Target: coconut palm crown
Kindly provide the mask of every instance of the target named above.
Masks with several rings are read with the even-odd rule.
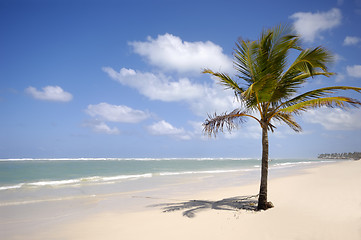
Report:
[[[226,130],[231,131],[250,118],[258,122],[262,130],[262,156],[261,181],[258,202],[258,210],[265,210],[273,205],[267,199],[268,157],[268,130],[274,131],[275,127],[274,122],[285,123],[295,131],[300,133],[301,127],[295,120],[294,116],[311,109],[317,109],[323,107],[335,107],[344,108],[361,106],[361,102],[352,98],[340,96],[333,96],[336,92],[344,90],[351,90],[361,93],[361,88],[342,86],[336,86],[326,87],[298,94],[300,89],[306,81],[316,76],[330,77],[335,74],[328,71],[327,65],[332,62],[333,58],[331,53],[321,46],[303,49],[300,44],[300,37],[292,33],[292,28],[280,25],[262,32],[259,39],[255,41],[247,41],[239,39],[234,50],[234,66],[237,72],[236,78],[232,78],[226,73],[214,72],[208,68],[203,71],[216,77],[225,88],[233,90],[241,107],[219,115],[209,115],[203,124],[204,132],[215,136],[220,131]],[[288,59],[296,52],[295,60],[289,64]]]

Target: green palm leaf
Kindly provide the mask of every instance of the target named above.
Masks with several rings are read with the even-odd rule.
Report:
[[[204,69],[202,73],[207,73],[212,75],[216,77],[220,80],[220,83],[227,89],[231,89],[238,93],[236,94],[238,95],[244,92],[244,90],[240,87],[239,87],[238,83],[233,80],[226,74],[222,73],[214,72],[209,69]]]
[[[355,107],[359,107],[361,104],[359,101],[351,98],[345,97],[327,97],[323,98],[320,98],[304,101],[290,106],[282,109],[279,111],[281,112],[299,114],[300,112],[305,111],[312,108],[329,107],[333,108],[334,107],[345,108],[349,106]]]
[[[361,93],[361,88],[356,87],[340,86],[332,86],[334,87],[329,87],[317,89],[315,90],[309,91],[293,98],[289,100],[282,104],[283,105],[287,106],[291,106],[295,104],[299,103],[312,99],[316,99],[328,95],[336,93],[337,91],[344,90],[350,90],[355,91],[359,93]]]
[[[302,131],[302,129],[300,125],[296,122],[291,114],[286,112],[279,112],[273,117],[274,119],[285,123],[296,132],[298,132]]]

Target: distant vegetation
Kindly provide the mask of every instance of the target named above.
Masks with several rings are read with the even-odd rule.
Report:
[[[361,159],[361,152],[354,152],[352,153],[327,153],[319,154],[318,158],[325,159],[353,159],[357,160]]]

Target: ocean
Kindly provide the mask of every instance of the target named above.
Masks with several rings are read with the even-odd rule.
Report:
[[[179,175],[213,174],[230,173],[243,173],[247,172],[258,173],[260,166],[260,159],[240,158],[188,158],[184,159],[180,158],[122,158],[62,158],[60,159],[0,159],[0,193],[4,191],[29,188],[34,189],[38,188],[82,186],[96,184],[107,184],[138,180],[144,178],[150,179],[156,177]],[[304,159],[274,159],[269,162],[270,171],[275,170],[287,169],[305,167],[325,163],[333,162],[336,160]]]

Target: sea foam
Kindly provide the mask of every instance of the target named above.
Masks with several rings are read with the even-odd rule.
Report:
[[[133,179],[146,178],[151,177],[154,175],[150,173],[145,174],[125,175],[124,175],[105,177],[95,176],[75,179],[59,180],[40,181],[27,183],[22,183],[14,185],[5,186],[1,186],[0,191],[22,188],[46,187],[54,187],[69,186],[81,184],[94,183],[94,182],[101,183],[106,183],[112,181],[130,180]]]

